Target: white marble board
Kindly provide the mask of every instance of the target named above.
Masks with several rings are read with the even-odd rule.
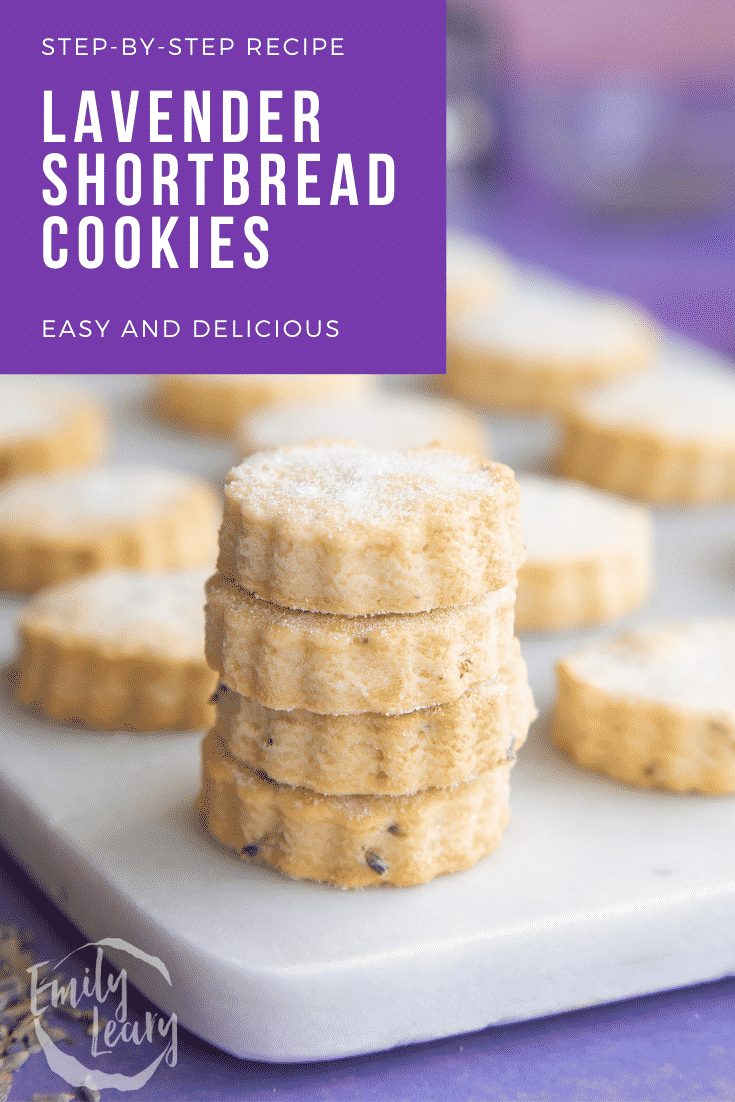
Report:
[[[131,978],[156,1004],[206,1040],[238,1056],[278,1062],[335,1058],[468,1031],[735,974],[735,797],[712,798],[640,791],[579,769],[549,743],[548,726],[554,695],[553,661],[589,639],[610,636],[621,624],[604,628],[521,640],[540,713],[512,775],[512,820],[498,851],[467,871],[406,890],[387,887],[350,892],[284,878],[270,870],[241,864],[202,835],[192,807],[198,784],[200,734],[141,736],[85,732],[37,720],[2,697],[0,704],[0,836],[55,902],[91,939],[118,936],[165,961],[172,978],[170,989],[154,969],[124,959]],[[658,586],[648,606],[625,624],[711,614],[735,615],[735,507],[656,510]],[[118,454],[197,470],[220,482],[233,457],[227,446],[204,438],[197,443],[146,420],[140,398],[148,384],[137,377],[101,376],[84,384],[110,396],[118,411]],[[541,470],[553,447],[554,429],[541,419],[492,417],[496,456],[521,470]],[[9,662],[14,649],[13,618],[22,601],[6,597],[0,609],[0,661]]]

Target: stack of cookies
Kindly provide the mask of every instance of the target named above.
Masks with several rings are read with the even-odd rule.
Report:
[[[507,466],[431,448],[407,452],[378,452],[350,442],[327,441],[256,453],[229,474],[217,572],[207,585],[206,658],[220,674],[216,724],[205,741],[201,810],[206,826],[218,841],[289,875],[352,888],[376,883],[415,884],[470,865],[497,846],[508,817],[508,773],[535,713],[513,625],[516,577],[523,555],[517,484]]]

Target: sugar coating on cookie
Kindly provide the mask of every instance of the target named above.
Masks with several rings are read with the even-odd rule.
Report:
[[[326,794],[404,794],[463,782],[515,757],[536,714],[518,642],[514,640],[509,654],[495,678],[474,684],[457,701],[391,716],[373,712],[347,716],[323,715],[300,709],[281,711],[270,709],[222,685],[218,690],[216,729],[233,757],[264,773],[272,780]]]
[[[735,719],[735,620],[708,620],[656,628],[638,628],[601,647],[588,649],[564,660],[570,670],[594,686],[612,694],[656,702],[672,707],[697,712],[705,710]]]
[[[81,574],[122,565],[142,569],[161,569],[191,566],[211,560],[215,555],[217,524],[220,514],[219,497],[207,482],[182,472],[138,466],[120,466],[77,472],[62,472],[13,480],[0,490],[0,586],[27,593]]]
[[[0,377],[0,479],[59,469],[83,466],[92,463],[99,457],[105,425],[101,409],[96,402],[82,396],[64,392],[14,376]]]
[[[700,791],[713,794],[735,791],[735,620],[706,620],[632,630],[604,645],[594,646],[565,658],[558,666],[560,692],[553,738],[580,763],[639,786],[668,788],[677,791]]]
[[[53,632],[59,637],[92,646],[113,649],[121,654],[156,654],[190,660],[202,659],[204,646],[204,586],[211,573],[211,567],[155,573],[129,570],[112,570],[80,578],[40,592],[25,607],[20,615],[19,626],[28,630]]]
[[[457,403],[413,395],[409,397],[395,394],[352,399],[334,399],[284,404],[255,411],[242,421],[239,431],[239,440],[245,454],[325,438],[355,438],[359,443],[384,451],[425,447],[437,443],[450,450],[487,455],[486,436],[480,419]]]
[[[517,630],[554,630],[601,622],[621,615],[639,606],[649,593],[652,580],[652,524],[648,512],[640,507],[569,481],[549,478],[520,476],[521,510],[527,553],[526,563],[519,570],[516,609]]]
[[[209,735],[203,745],[203,782],[198,805],[205,827],[222,844],[237,851],[244,860],[271,865],[290,877],[316,880],[345,888],[391,884],[403,886],[424,883],[443,873],[466,869],[497,847],[509,818],[508,797],[509,762],[487,771],[480,777],[451,788],[433,789],[407,796],[327,796],[270,782],[232,758],[217,735]]]
[[[217,678],[204,660],[204,585],[210,569],[154,573],[115,570],[84,577],[42,591],[25,606],[18,620],[22,648],[11,678],[15,699],[36,707],[50,718],[79,721],[100,729],[162,730],[203,727],[212,720],[214,711],[209,702]]]
[[[466,605],[418,613],[347,616],[289,609],[258,599],[217,573],[207,584],[206,627],[206,656],[226,685],[268,707],[283,710],[299,708],[333,715],[372,711],[390,715],[457,699],[470,685],[495,676],[513,644],[514,586],[508,586],[484,595]]]
[[[350,442],[330,441],[311,445],[286,447],[252,456],[230,472],[225,491],[225,510],[220,537],[219,571],[266,600],[283,606],[349,615],[417,611],[463,604],[486,592],[511,582],[523,557],[517,487],[511,470],[503,465],[433,448],[408,452],[381,452]]]
[[[251,507],[262,514],[269,510],[271,500],[277,502],[278,513],[285,511],[289,519],[316,525],[315,515],[326,524],[338,529],[383,520],[393,524],[409,519],[418,508],[454,506],[459,497],[466,502],[478,495],[492,493],[498,480],[489,470],[464,456],[437,450],[387,454],[356,445],[337,441],[323,445],[296,446],[260,456],[230,472],[228,483],[235,491],[241,483],[246,490]]]
[[[18,480],[0,492],[1,526],[46,527],[62,531],[82,525],[104,526],[138,518],[165,508],[172,502],[186,496],[199,481],[178,471],[131,466],[97,469],[83,472],[54,474],[41,478]]]
[[[686,349],[670,348],[656,368],[641,375],[576,397],[567,408],[565,435],[558,463],[559,473],[608,489],[645,500],[666,502],[702,502],[735,499],[735,373],[709,362],[693,361]]]

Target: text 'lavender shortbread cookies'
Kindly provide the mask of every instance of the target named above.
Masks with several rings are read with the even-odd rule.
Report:
[[[735,792],[735,620],[705,620],[632,630],[607,643],[591,647],[563,659],[558,665],[559,695],[553,732],[554,741],[580,764],[640,787],[719,794]]]
[[[523,558],[518,486],[509,467],[478,458],[434,449],[383,453],[349,442],[329,441],[255,454],[230,472],[227,483],[218,568],[221,574],[263,599],[282,606],[351,616],[390,612],[411,613],[466,604],[483,594],[510,585]]]

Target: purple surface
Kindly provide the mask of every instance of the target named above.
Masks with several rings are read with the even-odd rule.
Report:
[[[726,1102],[735,1098],[735,978],[552,1017],[357,1058],[310,1064],[274,1065],[238,1060],[179,1030],[178,1062],[172,1069],[162,1064],[145,1088],[123,1096],[149,1102],[242,1102],[246,1100],[293,1099],[302,1102],[430,1102],[457,1102],[549,1100],[555,1102],[624,1102]],[[45,898],[6,853],[0,850],[0,921],[12,921],[33,932],[36,958],[57,960],[86,941],[83,937]],[[9,1102],[28,1102],[35,1092],[61,1091],[65,1084],[48,1068],[43,1054],[35,1054],[15,1076]],[[142,1066],[140,1055],[131,1045],[118,1047],[107,1070],[131,1074]],[[131,997],[132,1014],[143,1014],[150,1005],[134,992]],[[75,1048],[82,1060],[85,1041],[82,1035]]]
[[[511,127],[523,159],[538,179],[587,210],[636,219],[690,217],[725,208],[735,194],[735,82],[725,78],[654,76],[649,72],[605,74],[597,72],[593,79],[513,80],[511,96]]]
[[[408,373],[444,371],[444,5],[437,0],[376,0],[367,7],[321,0],[305,5],[295,0],[276,0],[268,5],[222,1],[206,4],[58,5],[17,6],[7,27],[6,78],[14,108],[7,119],[9,147],[5,176],[9,266],[6,351],[15,370],[31,372],[247,371]],[[202,142],[194,125],[192,142],[184,142],[184,90],[211,90],[212,142]],[[242,143],[222,141],[222,91],[245,91],[249,102],[249,131]],[[311,90],[319,95],[320,144],[294,141],[294,91]],[[388,205],[370,204],[368,194],[369,154],[388,154],[395,162],[395,199]],[[142,197],[134,207],[119,204],[115,189],[115,163],[121,154],[137,154],[142,162]],[[241,206],[223,205],[223,155],[242,154],[248,158],[249,199]],[[179,205],[153,205],[153,154],[178,157]],[[260,206],[260,155],[281,155],[285,160],[285,205]],[[104,258],[98,268],[84,268],[78,260],[77,227],[83,217],[98,217],[104,225]],[[114,253],[115,222],[128,215],[140,223],[140,264],[127,270],[117,265]],[[86,207],[77,203],[77,155],[86,153],[91,174],[97,153],[106,155],[104,205],[95,206],[95,185],[90,185]],[[131,89],[141,91],[132,142],[118,143],[110,91],[119,89],[125,114]],[[338,154],[352,154],[358,202],[330,204]],[[179,267],[151,268],[152,217],[160,217],[162,229],[177,216],[169,242]],[[53,250],[68,248],[67,265],[55,270],[43,264],[41,246],[43,221],[58,216],[67,222],[65,238],[56,229]],[[102,142],[89,133],[74,141],[81,91],[95,90]],[[65,156],[68,165],[53,169],[69,186],[66,201],[47,206],[41,191],[59,192],[42,174],[42,159],[53,152]],[[260,142],[258,107],[260,90],[283,90],[283,99],[270,102],[281,118],[268,124],[283,142]],[[244,237],[244,223],[249,217],[266,217],[268,230],[254,230],[270,251],[265,267],[248,267],[242,254],[258,255]],[[220,251],[233,268],[211,268],[209,223],[212,216],[235,219],[218,233],[233,243]],[[173,91],[158,107],[171,116],[157,125],[172,142],[149,142],[149,90]],[[319,154],[304,171],[319,178],[306,189],[321,205],[298,205],[297,155]],[[214,154],[206,172],[205,204],[196,204],[192,153]],[[43,143],[42,91],[53,91],[53,133],[67,140]],[[199,268],[189,267],[189,217],[199,217]],[[61,37],[72,38],[65,48],[92,50],[94,37],[107,43],[95,56],[63,55]],[[279,40],[271,56],[248,54],[249,39]],[[308,55],[285,56],[285,39],[307,43]],[[165,318],[181,325],[178,336],[162,336]],[[143,335],[142,320],[158,321],[158,336]],[[196,319],[209,323],[209,335],[194,337]],[[136,54],[123,54],[123,39],[136,42]],[[54,55],[44,56],[42,40],[54,40]],[[313,56],[314,36],[330,44]],[[329,320],[337,321],[338,337],[326,336]],[[89,319],[92,336],[82,336],[81,319]],[[339,39],[343,56],[332,55],[332,39]],[[42,320],[55,321],[46,330],[57,335],[42,337]],[[100,338],[95,319],[110,323]],[[121,335],[131,319],[137,335]],[[235,43],[220,54],[220,39]],[[60,336],[66,318],[72,330]],[[153,44],[146,55],[140,39]],[[214,320],[224,323],[215,337]]]
[[[647,308],[660,322],[677,332],[726,353],[735,354],[735,209],[684,219],[629,219],[587,214],[558,197],[517,166],[509,168],[503,181],[483,191],[473,189],[459,175],[449,181],[449,219],[466,228],[489,236],[520,261],[542,267],[580,283],[631,298]]]

